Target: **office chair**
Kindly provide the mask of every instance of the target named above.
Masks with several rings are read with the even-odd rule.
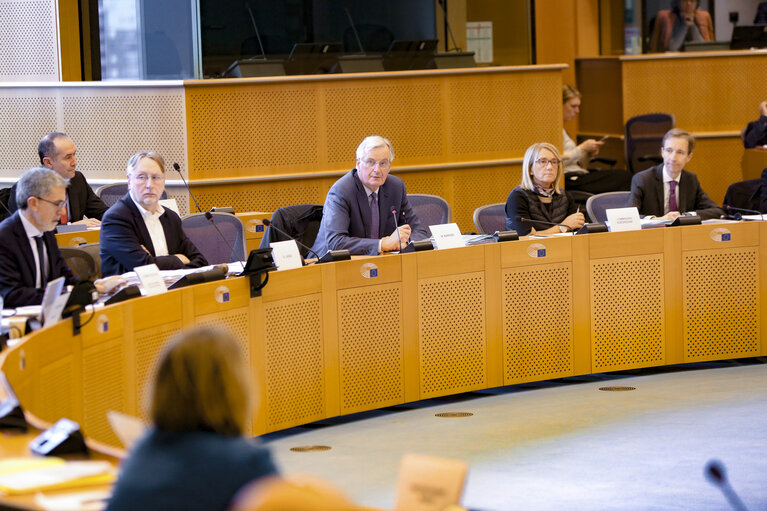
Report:
[[[451,222],[451,209],[448,203],[442,198],[436,195],[422,194],[407,194],[408,202],[413,210],[414,214],[418,217],[422,225],[427,226],[445,224]]]
[[[474,223],[478,234],[491,234],[497,231],[502,231],[506,230],[505,215],[505,207],[506,203],[501,202],[482,206],[476,209],[473,214]]]
[[[272,228],[272,225],[268,226],[261,241],[259,248],[270,248],[271,242],[284,241],[294,239],[306,246],[297,245],[302,258],[307,258],[308,251],[307,247],[311,248],[316,239],[322,218],[323,205],[303,204],[278,208],[272,215],[271,222],[276,229]],[[291,236],[289,238],[277,230],[280,230]]]
[[[607,219],[606,214],[607,209],[619,208],[626,207],[630,196],[630,192],[622,191],[618,192],[610,192],[594,195],[587,200],[586,204],[586,208],[588,215],[592,222],[604,223]]]
[[[663,162],[660,154],[663,136],[675,126],[675,119],[672,114],[662,113],[653,113],[632,117],[625,124],[625,150],[627,169],[633,174]]]
[[[245,231],[243,223],[237,216],[228,213],[213,212],[209,213],[193,213],[182,218],[182,227],[185,233],[207,260],[209,264],[217,264],[241,261],[245,261]],[[211,214],[212,223],[205,215]]]
[[[128,192],[128,186],[127,182],[104,185],[98,188],[96,193],[102,201],[109,207],[113,205]],[[162,200],[168,198],[166,191],[164,190],[160,198]]]

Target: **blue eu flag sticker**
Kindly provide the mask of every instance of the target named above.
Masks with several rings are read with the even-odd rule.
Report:
[[[374,269],[371,269],[369,274],[370,276],[370,278],[374,278],[378,276],[378,269],[376,268],[372,268]]]
[[[263,224],[259,224],[255,226],[256,228],[256,232],[264,232],[264,228],[265,226]]]
[[[721,236],[721,240],[724,241],[731,241],[731,233],[723,233]]]
[[[537,257],[546,257],[546,249],[544,248],[537,250]]]
[[[230,299],[230,293],[228,292],[224,292],[222,296],[223,303],[224,302],[228,302]]]

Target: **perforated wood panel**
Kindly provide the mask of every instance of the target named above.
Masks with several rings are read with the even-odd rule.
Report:
[[[474,231],[473,213],[476,208],[488,204],[500,202],[506,202],[509,192],[521,182],[521,165],[511,165],[476,169],[462,169],[451,171],[454,198],[451,204],[453,221],[457,223],[462,232]]]
[[[188,193],[185,188],[179,187],[169,188],[166,184],[166,192],[169,198],[176,199],[178,206],[180,216],[184,216],[193,211],[196,212],[196,208],[193,206],[189,207],[193,202],[190,198]],[[207,208],[204,210],[208,210],[211,208]]]
[[[230,333],[236,338],[241,349],[246,363],[250,366],[250,337],[249,314],[248,309],[233,309],[235,310],[226,311],[199,317],[195,320],[198,326],[213,327],[223,329]]]
[[[571,263],[542,265],[531,268],[517,268],[503,271],[504,349],[504,384],[572,375],[573,335]]]
[[[592,358],[592,372],[627,369],[661,364],[665,361],[664,300],[664,273],[661,255],[648,255],[591,261],[590,266]]]
[[[232,206],[237,212],[258,211],[274,211],[281,207],[296,204],[323,204],[326,193],[321,186],[321,180],[302,180],[298,181],[272,182],[268,183],[253,183],[223,186],[194,186],[193,192],[200,203],[202,209],[206,210],[214,206]]]
[[[321,306],[320,295],[310,295],[302,297],[284,300],[264,304],[264,322],[266,349],[266,393],[267,425],[270,430],[319,419],[323,416],[325,409],[323,367],[324,359],[321,332]]]
[[[327,117],[327,160],[331,168],[342,167],[354,162],[356,147],[366,135],[379,134],[390,139],[394,145],[396,158],[402,160],[412,160],[436,157],[443,153],[442,134],[444,122],[440,92],[440,84],[434,79],[423,78],[419,80],[391,80],[387,83],[362,81],[334,87],[325,93]],[[385,105],[385,108],[376,108],[372,105]]]
[[[448,191],[452,192],[452,180],[447,176],[448,172],[408,172],[396,173],[396,168],[394,173],[404,181],[408,193],[415,193],[436,195],[445,198]]]
[[[28,0],[0,0],[0,81],[59,81],[58,36],[58,29],[55,11],[56,0],[32,1]]]
[[[76,89],[64,91],[62,95],[63,124],[61,130],[69,135],[76,144],[78,152],[78,169],[90,178],[124,179],[126,164],[130,156],[141,150],[151,150],[159,152],[163,157],[169,171],[173,162],[178,162],[182,169],[186,170],[184,99],[182,87],[175,88],[97,89]]]
[[[453,276],[419,280],[419,352],[421,397],[425,398],[454,393],[484,387],[486,380],[485,290],[484,274],[479,272]]]
[[[4,126],[0,131],[0,147],[4,148],[0,153],[0,172],[7,177],[17,177],[25,169],[39,165],[39,160],[37,156],[37,143],[45,134],[54,130],[56,126],[56,102],[54,98],[45,97],[31,90],[15,91],[7,89],[0,89],[0,117]]]
[[[450,142],[451,152],[456,155],[482,154],[489,155],[494,154],[521,157],[528,146],[536,142],[549,141],[560,147],[562,141],[561,125],[556,122],[541,122],[541,119],[558,119],[561,115],[561,83],[551,79],[552,75],[559,76],[560,71],[531,73],[518,73],[508,76],[489,76],[478,79],[474,77],[456,78],[449,86],[451,113],[450,123],[451,127]]]
[[[341,376],[341,406],[344,413],[379,407],[403,402],[404,398],[402,333],[400,329],[401,307],[401,287],[395,284],[338,291],[338,315]]]
[[[728,185],[743,179],[740,160],[744,150],[742,141],[740,137],[730,137],[728,138],[697,138],[693,158],[687,167],[696,174],[704,191],[716,204],[722,204]]]
[[[108,411],[113,410],[127,412],[125,400],[125,356],[122,338],[83,350],[83,396],[84,416],[82,426],[87,436],[117,447],[123,446],[112,430],[106,415]]]
[[[182,323],[178,321],[152,328],[135,332],[135,356],[136,362],[135,375],[137,403],[137,415],[147,423],[151,422],[146,406],[147,386],[153,379],[156,371],[158,358],[168,340],[182,329]]]
[[[199,179],[221,176],[223,171],[248,167],[250,174],[272,173],[275,169],[293,164],[297,165],[316,166],[319,161],[318,157],[317,92],[313,88],[298,84],[285,84],[280,86],[248,87],[238,87],[233,89],[187,88],[187,98],[190,152],[191,177]]]
[[[683,258],[684,330],[685,361],[692,361],[720,359],[727,355],[736,356],[755,356],[759,354],[760,342],[759,277],[758,248],[743,248],[716,252],[701,251],[685,253]]]
[[[763,98],[762,84],[767,83],[767,58],[763,55],[727,57],[668,58],[623,62],[623,85],[624,121],[633,116],[650,112],[672,112],[676,118],[676,125],[688,131],[740,131],[747,121],[757,118],[756,107]],[[708,104],[707,108],[699,107]]]
[[[44,420],[52,423],[63,417],[72,417],[73,413],[72,403],[73,395],[72,379],[73,361],[72,356],[66,356],[60,360],[40,369],[40,388],[47,390],[39,398],[42,405],[39,417]]]

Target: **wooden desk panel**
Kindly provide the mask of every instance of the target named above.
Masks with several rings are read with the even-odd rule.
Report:
[[[742,164],[742,171],[744,180],[761,178],[762,173],[765,168],[767,168],[767,149],[759,148],[754,149],[745,149],[743,153]]]
[[[108,408],[147,418],[141,402],[157,356],[169,337],[188,324],[218,324],[240,337],[259,389],[262,405],[253,419],[253,433],[263,433],[338,415],[432,397],[507,384],[572,375],[693,361],[767,354],[767,343],[763,340],[767,253],[767,222],[758,222],[528,240],[442,251],[371,258],[390,278],[385,281],[351,276],[367,258],[273,273],[262,297],[250,298],[246,278],[209,283],[103,308],[79,337],[72,337],[69,320],[30,335],[22,344],[4,352],[0,363],[25,408],[49,423],[64,415],[87,426],[86,434],[111,446],[116,443],[103,418]],[[533,259],[526,252],[540,241],[554,257]],[[231,292],[229,305],[221,308],[215,291],[224,284]],[[715,229],[728,229],[732,242],[712,239]]]
[[[89,243],[99,243],[100,229],[92,229],[84,231],[67,233],[55,235],[59,247],[76,247],[82,244]]]

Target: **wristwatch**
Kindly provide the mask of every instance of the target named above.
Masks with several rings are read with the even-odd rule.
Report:
[[[561,233],[565,233],[569,231],[569,229],[568,227],[563,225],[559,225],[559,228]]]

